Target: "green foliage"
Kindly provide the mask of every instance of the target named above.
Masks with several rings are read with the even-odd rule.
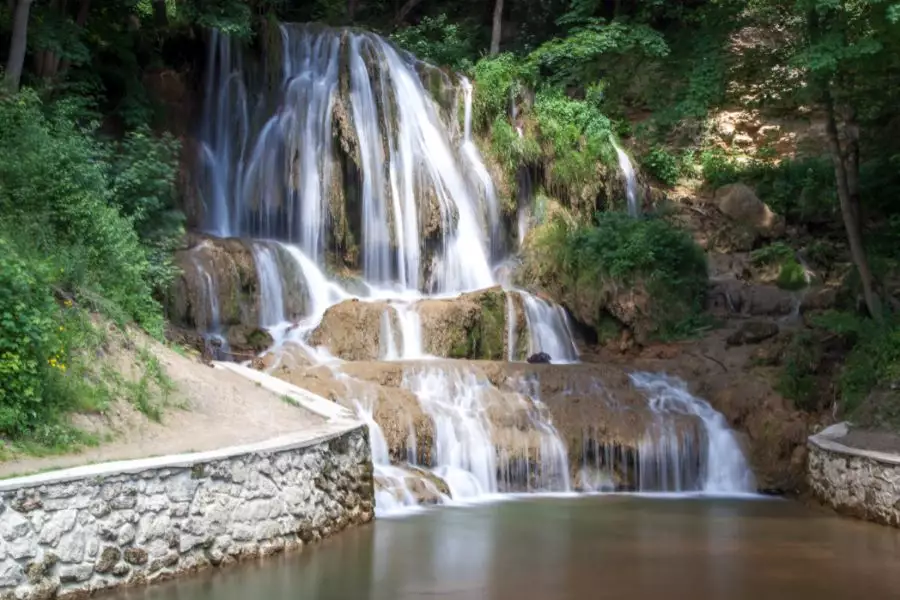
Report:
[[[664,184],[672,186],[676,184],[682,169],[677,158],[664,149],[658,146],[654,146],[642,157],[641,164],[643,170],[651,175]]]
[[[786,398],[791,399],[799,410],[814,411],[819,410],[818,381],[818,374],[822,360],[822,345],[813,333],[807,331],[803,331],[794,335],[784,351],[782,358],[782,366],[775,388]]]
[[[834,170],[828,157],[814,157],[798,159],[786,159],[776,163],[763,160],[747,159],[742,162],[733,159],[720,151],[706,151],[700,157],[705,180],[714,187],[736,182],[744,183],[754,188],[759,196],[764,201],[776,212],[792,222],[823,221],[833,219],[836,215],[838,207],[834,179]]]
[[[410,52],[420,59],[438,66],[444,66],[459,71],[465,71],[471,68],[476,54],[473,43],[473,34],[470,29],[462,25],[450,22],[445,13],[435,17],[425,16],[418,24],[405,27],[391,34],[390,39],[399,46]]]
[[[52,368],[66,368],[59,353],[58,324],[58,311],[50,293],[49,280],[50,267],[47,263],[27,261],[20,256],[12,243],[0,236],[0,432],[7,435],[20,434],[42,418],[47,409],[43,402],[44,392]]]
[[[553,85],[582,84],[599,79],[604,71],[615,65],[602,59],[620,55],[658,57],[667,56],[669,49],[665,40],[659,32],[646,25],[613,21],[608,23],[602,19],[588,18],[570,30],[567,36],[546,42],[529,55],[528,60],[545,79]]]
[[[497,117],[491,129],[491,151],[509,175],[514,174],[516,168],[520,165],[537,162],[541,155],[541,149],[538,141],[530,135],[519,136],[507,120],[502,117]]]
[[[35,94],[27,91],[0,100],[0,212],[6,226],[31,239],[37,250],[55,258],[63,273],[58,282],[60,287],[124,320],[134,319],[152,331],[161,332],[161,310],[152,297],[149,260],[129,217],[123,216],[115,206],[117,199],[107,165],[111,149],[96,139],[91,128],[78,127],[78,104],[65,101],[44,108]]]
[[[764,246],[751,252],[750,257],[753,264],[759,266],[778,264],[794,259],[794,250],[789,246],[783,242],[774,242],[774,243]]]
[[[808,284],[806,277],[805,271],[801,265],[792,258],[782,263],[780,272],[776,280],[776,284],[779,288],[787,290],[797,290],[805,288]]]
[[[175,183],[178,171],[179,142],[168,133],[157,139],[144,127],[128,133],[111,161],[112,171],[111,185],[114,201],[123,215],[130,219],[148,253],[149,262],[146,277],[153,289],[160,290],[166,288],[176,274],[171,259],[172,254],[183,234],[184,214],[176,208],[176,192]]]
[[[194,23],[205,29],[217,29],[227,34],[239,37],[249,37],[252,33],[252,15],[250,3],[240,0],[189,0],[182,3],[179,7],[179,18],[184,21]]]
[[[486,57],[476,63],[473,70],[476,89],[473,99],[473,126],[482,129],[495,122],[498,117],[507,115],[513,94],[529,75],[528,71],[524,69],[521,60],[513,54],[506,53],[491,57]]]
[[[879,324],[853,313],[831,311],[814,317],[813,324],[835,335],[841,336],[851,348],[841,369],[840,382],[841,393],[847,409],[852,412],[876,387],[894,384],[900,380],[900,325],[895,318],[891,318],[887,324]]]
[[[615,164],[615,151],[611,143],[612,129],[611,121],[594,105],[569,98],[559,91],[547,90],[537,94],[534,110],[540,133],[540,138],[548,164],[547,183],[550,188],[563,189],[597,181],[597,163]]]
[[[649,308],[644,316],[657,336],[665,337],[685,330],[685,324],[695,323],[701,310],[707,283],[706,257],[688,233],[659,218],[634,219],[620,212],[597,213],[596,226],[570,226],[562,220],[551,222],[537,242],[537,249],[549,277],[557,279],[565,290],[590,290],[594,294],[601,295],[604,289],[639,286],[646,290]],[[597,314],[595,321],[602,322],[602,314]]]

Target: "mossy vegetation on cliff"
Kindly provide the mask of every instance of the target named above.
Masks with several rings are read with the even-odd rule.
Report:
[[[636,332],[638,338],[663,337],[687,333],[702,311],[707,278],[706,258],[689,234],[660,218],[651,217],[634,219],[622,212],[597,213],[595,226],[572,226],[560,217],[550,221],[536,235],[527,262],[527,273],[563,302],[580,321],[600,331],[607,331],[609,314]]]

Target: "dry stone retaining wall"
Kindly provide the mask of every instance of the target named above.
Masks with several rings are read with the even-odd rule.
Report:
[[[355,524],[371,521],[374,507],[371,454],[365,427],[355,426],[317,439],[279,440],[250,447],[184,456],[105,464],[0,482],[0,599],[30,600],[85,596],[98,590],[152,582],[194,570],[301,547]]]
[[[900,456],[848,447],[840,443],[840,438],[847,434],[848,426],[842,423],[830,427],[809,438],[808,478],[811,489],[820,501],[845,514],[891,526],[900,527]]]

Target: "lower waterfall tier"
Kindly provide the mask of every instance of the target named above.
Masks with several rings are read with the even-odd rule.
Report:
[[[618,369],[597,365],[547,365],[488,361],[430,360],[399,362],[357,362],[315,367],[291,367],[290,348],[285,347],[282,362],[272,368],[271,374],[352,408],[369,420],[375,462],[382,464],[381,481],[385,488],[408,491],[423,502],[432,503],[447,495],[455,499],[495,493],[581,491],[720,491],[730,493],[754,492],[753,480],[738,443],[721,417],[703,401],[689,395],[679,381],[659,376],[630,375]],[[422,467],[445,484],[450,494],[445,494],[434,480],[405,485]]]

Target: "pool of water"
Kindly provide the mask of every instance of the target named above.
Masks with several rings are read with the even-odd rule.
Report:
[[[842,600],[859,597],[869,600],[900,598],[900,532],[894,529],[837,517],[787,501],[764,499],[667,499],[628,496],[599,496],[576,498],[535,498],[461,508],[442,508],[402,518],[383,519],[295,553],[143,589],[131,590],[115,597],[125,600],[340,600],[475,599],[508,600],[605,599]]]

